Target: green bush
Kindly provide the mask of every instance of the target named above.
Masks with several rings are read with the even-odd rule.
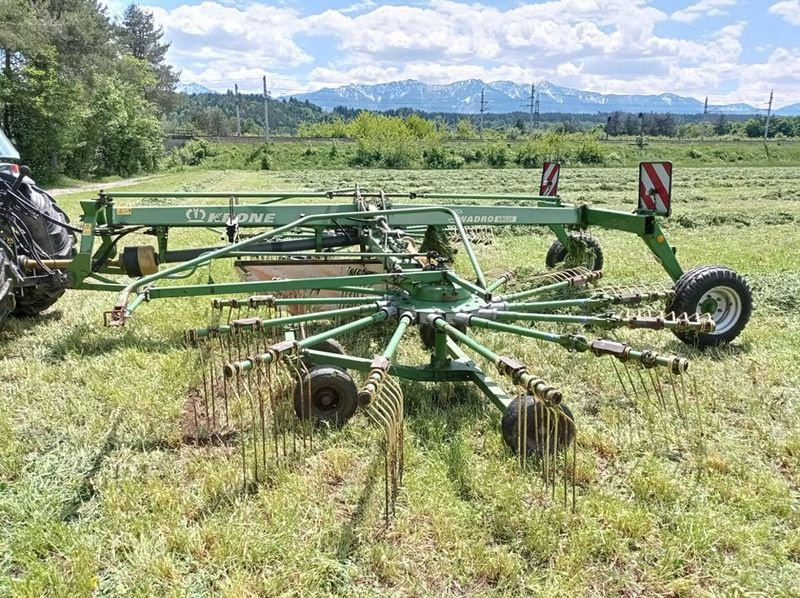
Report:
[[[386,168],[393,169],[405,169],[412,168],[417,160],[417,154],[411,147],[405,144],[398,144],[381,151],[381,156],[380,165]]]
[[[466,164],[479,163],[483,160],[483,153],[480,148],[474,149],[466,147],[459,150],[459,154]]]
[[[214,155],[213,146],[204,140],[192,140],[171,152],[167,157],[166,164],[169,167],[192,166],[199,166],[207,158]]]
[[[504,168],[508,161],[508,154],[507,147],[501,144],[497,144],[489,147],[486,153],[486,163],[493,168]]]
[[[574,158],[582,164],[591,165],[597,165],[605,163],[605,151],[598,140],[588,135],[584,135],[578,142],[574,152]]]
[[[459,169],[463,167],[465,163],[465,159],[460,155],[455,153],[452,149],[436,146],[427,149],[423,151],[423,164],[425,168],[434,169]]]
[[[360,141],[353,155],[348,161],[349,166],[368,167],[380,167],[392,169],[400,169],[413,168],[418,162],[418,153],[413,145],[399,142],[382,144],[375,142]]]
[[[522,168],[538,168],[543,163],[541,150],[535,143],[529,142],[520,146],[513,161]]]
[[[370,167],[377,166],[380,162],[381,158],[381,154],[379,150],[364,142],[359,142],[355,152],[348,162],[349,166],[362,167]]]

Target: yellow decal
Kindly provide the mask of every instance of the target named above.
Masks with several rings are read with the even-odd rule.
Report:
[[[656,239],[658,243],[663,243],[665,242],[665,238],[664,235],[658,235]]]
[[[129,215],[133,212],[132,211],[131,207],[123,206],[121,206],[116,208],[116,214],[120,216],[125,216]]]
[[[92,224],[88,223],[85,223],[82,228],[82,235],[86,235],[87,236],[92,234]]]

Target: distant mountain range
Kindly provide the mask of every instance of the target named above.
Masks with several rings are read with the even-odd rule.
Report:
[[[328,111],[340,105],[355,109],[384,110],[410,108],[422,111],[473,114],[480,113],[482,92],[485,111],[494,113],[525,112],[530,110],[530,85],[504,81],[486,83],[480,80],[471,79],[442,85],[429,85],[416,80],[408,80],[374,85],[354,84],[333,88],[325,88],[312,92],[292,96],[300,100],[306,100]],[[651,112],[681,114],[697,114],[704,112],[704,102],[694,98],[667,93],[656,95],[628,95],[604,94],[558,86],[546,81],[535,83],[535,92],[539,101],[539,111],[543,113],[570,113]],[[748,104],[709,105],[709,114],[756,114],[764,112]],[[180,85],[184,93],[209,93],[208,89],[194,82]],[[795,104],[776,111],[780,115],[800,115],[800,104]]]
[[[217,93],[212,90],[204,86],[194,82],[190,82],[186,83],[181,82],[176,85],[176,91],[179,93],[191,94],[212,93]]]

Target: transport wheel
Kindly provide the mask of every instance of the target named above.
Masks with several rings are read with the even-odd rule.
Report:
[[[342,427],[354,414],[358,404],[357,396],[358,392],[355,382],[352,378],[344,369],[334,366],[316,366],[307,371],[295,386],[294,391],[294,407],[297,417],[304,420],[311,419],[317,425],[329,425],[335,427]]]
[[[520,425],[520,418],[524,418],[527,411],[527,423],[524,419],[522,424],[527,424],[525,434],[525,444],[527,454],[533,456],[543,456],[547,450],[551,452],[565,450],[573,440],[576,428],[571,410],[563,403],[551,408],[546,407],[543,402],[536,398],[529,395],[520,400],[516,399],[511,402],[504,413],[501,423],[502,436],[505,442],[514,454],[518,453],[519,444],[518,435]]]
[[[701,347],[715,347],[730,342],[740,334],[749,320],[752,310],[752,293],[745,279],[733,270],[723,266],[701,266],[685,273],[674,286],[675,296],[668,308],[669,312],[693,314],[698,313],[709,314],[716,324],[716,330],[712,333],[682,332],[675,331],[675,335],[685,343]]]
[[[74,256],[74,234],[67,229],[52,222],[69,223],[69,218],[57,205],[52,197],[34,184],[26,182],[22,184],[19,191],[47,218],[20,213],[19,217],[25,224],[36,243],[50,259],[70,258]],[[24,317],[34,316],[52,305],[63,295],[67,286],[66,280],[58,271],[51,279],[33,287],[27,287],[17,294],[14,315]]]
[[[563,264],[568,267],[575,267],[582,266],[592,271],[602,271],[604,263],[604,255],[599,241],[593,237],[588,235],[575,233],[569,233],[569,236],[578,250],[576,255],[569,254],[567,249],[559,240],[555,240],[547,252],[545,261],[548,268],[554,268],[559,265]]]

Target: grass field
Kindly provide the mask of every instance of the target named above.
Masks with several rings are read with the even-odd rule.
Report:
[[[499,437],[500,414],[472,388],[406,384],[406,473],[394,520],[387,530],[381,522],[382,489],[375,477],[378,437],[361,414],[346,428],[324,438],[317,453],[250,496],[238,492],[238,463],[224,448],[184,446],[179,421],[193,373],[181,340],[182,329],[204,323],[208,300],[166,300],[143,305],[126,330],[103,329],[101,313],[115,302],[109,294],[70,292],[40,319],[11,321],[0,334],[0,595],[388,595],[694,596],[699,595],[800,596],[800,168],[718,168],[676,169],[674,216],[664,224],[684,268],[721,262],[747,275],[755,295],[754,315],[746,331],[732,347],[704,353],[683,346],[668,333],[622,334],[623,339],[664,352],[681,352],[692,359],[691,416],[645,415],[622,395],[609,362],[487,333],[486,342],[521,358],[563,391],[578,424],[578,495],[575,513],[551,499],[534,473],[521,471]],[[537,172],[520,170],[410,171],[323,171],[266,172],[204,171],[171,174],[140,184],[139,190],[327,189],[357,182],[397,190],[531,192]],[[560,191],[567,200],[634,209],[637,171],[605,168],[563,171]],[[598,231],[606,256],[606,279],[613,282],[669,282],[637,237]],[[498,235],[495,244],[480,250],[484,267],[541,266],[551,237],[535,233]],[[380,347],[377,338],[351,338],[346,345],[354,354],[368,355]],[[405,342],[399,358],[414,362],[425,358],[417,342]],[[81,195],[69,195],[59,202],[75,218]],[[215,279],[234,274],[221,266]]]

